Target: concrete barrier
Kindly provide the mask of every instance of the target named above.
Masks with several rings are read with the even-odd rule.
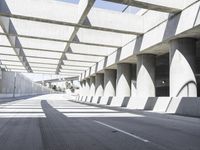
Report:
[[[200,98],[186,97],[181,98],[175,97],[127,97],[94,97],[80,96],[79,101],[85,102],[89,102],[91,103],[105,105],[119,107],[125,107],[129,109],[146,110],[150,110],[154,112],[158,112],[174,114],[190,116],[200,117]]]
[[[124,100],[124,97],[113,97],[112,101],[111,102],[110,106],[121,107]]]
[[[157,97],[131,97],[127,106],[127,108],[134,109],[149,110],[153,110],[155,104],[157,99]]]
[[[176,98],[172,98],[171,102],[170,102],[166,112],[169,113],[173,113],[181,115],[191,116],[200,117],[200,98],[188,97],[184,97],[180,98],[174,97]]]
[[[105,95],[103,98],[102,96],[99,104],[106,105],[107,105],[109,97],[105,97]]]
[[[172,98],[170,97],[158,97],[154,107],[153,110],[155,112],[166,112],[167,109]]]

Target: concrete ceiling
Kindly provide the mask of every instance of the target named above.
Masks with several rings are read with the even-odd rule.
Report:
[[[110,1],[139,7],[151,10],[155,17],[154,19],[144,14],[147,10],[142,9],[139,13],[135,14],[102,9],[93,7],[95,0],[80,0],[79,4],[74,4],[52,0],[0,0],[0,57],[1,67],[4,67],[8,71],[28,72],[39,73],[58,74],[72,76],[78,76],[114,54],[138,37],[142,36],[161,22],[165,20],[173,13],[177,13],[196,0],[183,0],[182,4],[177,6],[178,0],[166,0],[165,2],[161,0],[132,0],[128,1],[118,0],[108,0]],[[137,60],[134,55],[122,60],[122,62],[129,62],[133,63]],[[160,54],[167,52],[161,49],[156,51],[149,49],[149,52]],[[107,66],[108,68],[115,69],[116,65],[112,64]],[[162,48],[166,50],[167,45],[163,44]],[[98,68],[99,67],[95,67],[97,72]]]

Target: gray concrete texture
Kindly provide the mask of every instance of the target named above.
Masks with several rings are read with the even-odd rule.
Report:
[[[104,70],[104,96],[116,96],[116,70],[112,69],[108,69]]]
[[[98,73],[97,75],[96,73],[95,80],[95,96],[103,96],[104,90],[104,74],[100,73]]]
[[[131,64],[123,63],[119,64],[117,64],[117,73],[116,88],[116,96],[130,96],[131,94]]]
[[[0,97],[4,97],[23,96],[29,95],[46,94],[51,92],[51,90],[50,89],[39,84],[32,82],[31,80],[27,78],[23,75],[19,73],[9,72],[2,71],[2,79],[0,79]]]
[[[170,43],[170,96],[175,97],[197,97],[197,84],[195,76],[196,68],[195,58],[196,52],[196,40],[191,38],[183,38],[185,39],[180,39],[172,40]]]
[[[50,99],[51,96],[45,97],[38,97],[27,100],[21,100],[1,105],[0,122],[0,148],[3,150],[78,150],[155,150],[199,150],[200,144],[199,140],[200,138],[200,131],[199,120],[195,121],[191,118],[182,119],[182,117],[170,117],[163,115],[157,115],[150,113],[145,114],[138,111],[131,111],[127,112],[126,110],[101,107],[94,105],[88,105],[65,100],[56,99],[60,96],[56,95]],[[10,115],[6,113],[8,111]]]
[[[137,56],[137,96],[140,97],[151,97],[155,96],[155,70],[156,60],[156,56],[151,54],[141,54]]]

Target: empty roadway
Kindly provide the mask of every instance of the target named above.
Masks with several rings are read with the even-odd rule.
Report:
[[[17,100],[12,102],[4,103],[0,105],[0,149],[3,150],[168,150],[200,150],[200,125],[196,122],[191,121],[192,117],[184,120],[170,118],[154,115],[147,115],[143,113],[134,113],[116,109],[112,109],[78,103],[66,100],[61,98],[57,95],[52,95],[50,96],[39,96],[34,98]]]

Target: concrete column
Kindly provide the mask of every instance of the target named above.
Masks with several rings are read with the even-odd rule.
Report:
[[[84,93],[85,91],[85,96],[89,96],[90,94],[90,78],[86,78],[85,83],[86,81],[85,86],[85,90]]]
[[[140,97],[155,97],[155,70],[156,60],[156,56],[152,54],[141,54],[137,56],[137,96]]]
[[[80,81],[80,95],[83,96],[84,94],[84,80]]]
[[[136,64],[132,64],[134,65],[131,65],[131,95],[132,97],[136,96],[136,90],[137,92],[136,87],[136,72],[137,68],[136,70]]]
[[[104,74],[98,73],[97,72],[95,79],[95,96],[103,96],[104,90]]]
[[[86,96],[86,80],[83,80],[82,83],[83,83],[82,88],[83,86],[82,91],[82,96]]]
[[[116,94],[116,70],[110,69],[105,69],[104,72],[104,96],[115,96]]]
[[[116,96],[131,96],[131,64],[121,63],[122,64],[117,64],[117,78],[116,85],[117,83],[116,88]]]
[[[196,97],[197,95],[197,85],[195,75],[195,73],[194,75],[196,68],[195,60],[196,40],[191,38],[186,38],[182,39],[177,39],[170,41],[170,96],[173,97]]]
[[[90,96],[94,96],[95,94],[95,76],[91,76],[90,79]]]

